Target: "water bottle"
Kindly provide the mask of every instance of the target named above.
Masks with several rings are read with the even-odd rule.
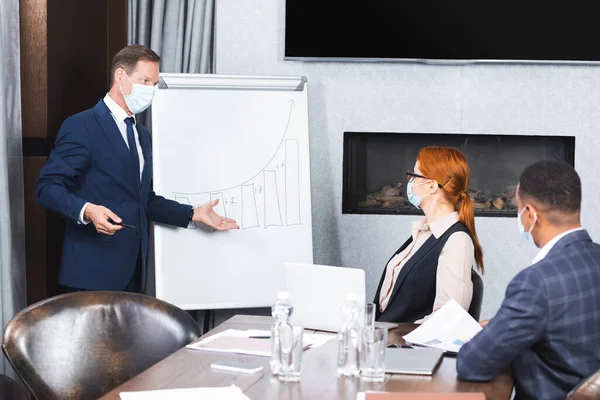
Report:
[[[272,307],[272,314],[274,321],[271,327],[271,353],[270,366],[272,374],[278,374],[280,370],[281,360],[281,346],[280,333],[282,330],[285,332],[292,329],[289,319],[292,315],[293,309],[289,301],[289,292],[277,292],[277,301]]]
[[[338,334],[338,357],[337,370],[338,376],[359,376],[359,336],[360,332],[359,317],[359,308],[354,294],[348,293],[345,297],[345,302],[342,308],[343,322]]]

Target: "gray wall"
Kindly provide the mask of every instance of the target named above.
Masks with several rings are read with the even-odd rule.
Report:
[[[477,65],[459,66],[400,63],[335,63],[283,61],[284,25],[284,0],[217,0],[216,61],[218,74],[304,75],[308,78],[314,251],[315,263],[362,268],[367,272],[367,295],[372,298],[382,270],[389,256],[409,235],[410,223],[415,217],[397,216],[341,215],[342,163],[343,131],[381,131],[443,133],[481,133],[576,136],[576,166],[582,178],[584,190],[583,221],[593,237],[597,237],[599,212],[595,204],[599,189],[594,176],[595,158],[600,152],[597,130],[600,125],[600,67],[541,65]],[[520,238],[515,218],[477,217],[476,226],[484,249],[486,267],[483,318],[492,317],[499,307],[509,280],[535,257],[536,249]]]

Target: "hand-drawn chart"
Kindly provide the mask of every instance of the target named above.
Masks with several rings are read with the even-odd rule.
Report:
[[[255,172],[251,178],[232,187],[195,193],[173,192],[173,196],[176,201],[198,207],[219,198],[219,204],[214,208],[215,212],[226,217],[235,219],[243,230],[255,228],[273,228],[287,226],[302,225],[301,210],[300,169],[300,155],[298,138],[288,131],[291,122],[294,117],[295,100],[288,100],[289,110],[286,124],[282,129],[281,140],[277,149],[269,160],[265,160],[264,167],[260,170]],[[197,229],[196,223],[190,223],[187,229]]]
[[[153,191],[167,198],[197,207],[218,200],[215,212],[235,220],[241,229],[222,232],[212,231],[203,224],[191,224],[185,229],[156,221],[152,223],[152,253],[148,260],[154,260],[156,297],[186,310],[203,310],[269,307],[284,282],[284,262],[313,263],[309,135],[307,80],[303,77],[236,76],[212,74],[161,74],[161,84],[153,101],[152,118]]]

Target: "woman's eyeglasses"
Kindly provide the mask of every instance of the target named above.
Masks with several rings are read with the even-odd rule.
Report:
[[[412,170],[408,170],[406,173],[406,177],[408,182],[412,182],[414,179],[415,178],[420,178],[429,180],[433,180],[432,179],[422,175],[416,173]],[[442,188],[443,190],[443,186],[442,185],[438,183],[439,188]]]

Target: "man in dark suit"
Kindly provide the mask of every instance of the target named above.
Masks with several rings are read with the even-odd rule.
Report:
[[[203,223],[216,230],[239,229],[235,221],[218,215],[213,211],[216,201],[195,209],[188,205],[183,205],[155,194],[152,188],[152,152],[149,132],[135,120],[135,114],[142,112],[151,104],[159,78],[159,57],[155,52],[140,45],[132,45],[123,49],[114,57],[111,68],[111,90],[93,108],[67,118],[60,128],[54,148],[40,174],[37,185],[37,200],[43,206],[67,219],[59,281],[68,291],[89,290],[123,290],[133,292],[144,291],[148,245],[148,220],[186,228],[191,221]]]
[[[541,250],[530,267],[523,270],[510,282],[503,302],[498,312],[475,337],[461,348],[457,360],[457,371],[460,379],[472,381],[489,381],[508,366],[512,366],[515,381],[516,399],[564,400],[568,392],[588,375],[600,369],[600,245],[593,242],[580,223],[581,183],[577,172],[569,164],[553,161],[542,161],[528,167],[521,175],[516,192],[519,230]]]

